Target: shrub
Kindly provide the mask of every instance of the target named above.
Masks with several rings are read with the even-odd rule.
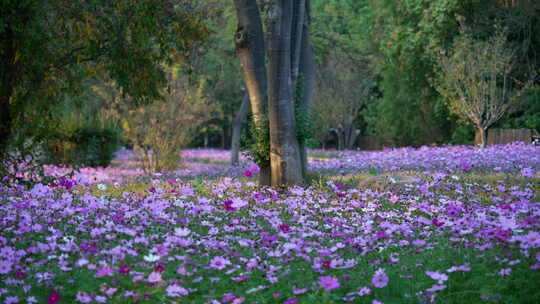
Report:
[[[91,126],[84,126],[74,130],[71,134],[59,131],[47,142],[45,149],[50,163],[74,166],[85,166],[96,167],[101,166],[105,167],[110,164],[114,156],[114,152],[118,149],[120,141],[120,136],[118,131],[111,127]]]
[[[202,81],[196,86],[184,80],[173,69],[168,76],[168,87],[162,91],[163,100],[133,108],[133,103],[124,103],[123,108],[119,111],[125,139],[132,147],[142,161],[144,170],[148,173],[175,170],[180,165],[181,157],[181,149],[187,145],[198,127],[208,120],[212,113],[211,101],[205,95],[206,82]]]

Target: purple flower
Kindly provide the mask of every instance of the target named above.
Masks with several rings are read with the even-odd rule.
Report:
[[[427,275],[433,279],[438,281],[438,284],[442,284],[446,281],[448,280],[448,276],[445,274],[437,272],[429,271],[425,271],[426,275]]]
[[[172,297],[174,297],[185,296],[189,294],[188,290],[182,287],[175,284],[171,285],[169,285],[166,290],[167,294],[167,296]]]
[[[332,290],[341,287],[339,281],[336,277],[327,276],[323,276],[319,278],[319,285],[325,289],[326,290]]]
[[[89,303],[93,301],[92,297],[88,295],[88,293],[81,291],[79,291],[76,296],[76,301],[77,301],[81,303]]]
[[[12,263],[6,260],[0,260],[0,274],[6,274],[10,272],[11,271]]]
[[[220,270],[224,269],[225,268],[232,263],[227,259],[224,258],[220,256],[215,256],[210,262],[210,267],[213,268]]]
[[[162,279],[162,277],[160,273],[158,272],[152,272],[148,277],[148,282],[152,283],[156,283],[161,281]]]
[[[386,286],[387,286],[389,279],[385,272],[385,270],[381,268],[379,268],[374,274],[373,278],[372,279],[372,285],[377,288],[382,288]]]

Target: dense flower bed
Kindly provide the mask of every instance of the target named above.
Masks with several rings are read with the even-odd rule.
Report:
[[[214,182],[183,182],[179,179],[157,182],[143,192],[121,191],[110,185],[88,186],[65,180],[49,185],[36,185],[31,189],[14,186],[0,188],[0,297],[3,303],[337,303],[345,302],[381,303],[473,303],[482,301],[532,303],[540,298],[540,292],[533,282],[540,280],[540,205],[534,191],[538,191],[538,179],[530,177],[518,185],[503,177],[491,183],[477,183],[442,172],[435,172],[405,186],[400,193],[380,192],[352,189],[346,190],[330,182],[322,188],[295,188],[280,192],[231,179]],[[508,168],[503,159],[502,170]]]
[[[309,167],[312,172],[349,174],[364,173],[372,171],[380,172],[399,171],[441,171],[449,173],[464,173],[468,172],[491,173],[504,172],[509,173],[522,172],[526,176],[540,176],[540,146],[516,143],[508,145],[495,145],[484,149],[476,147],[464,146],[431,147],[388,149],[384,151],[331,151],[315,150],[310,152]],[[254,174],[252,162],[244,156],[241,157],[241,165],[237,167],[229,166],[230,152],[226,150],[202,149],[187,149],[182,151],[183,168],[165,174],[170,177],[242,177],[247,170]],[[144,175],[142,169],[124,165],[137,159],[134,152],[127,150],[117,152],[116,161],[121,166],[105,168],[84,168],[74,174],[73,179],[81,183],[89,184],[94,183],[113,183],[136,178]],[[45,169],[47,174],[57,176],[65,175],[70,169],[49,166]]]
[[[524,169],[540,171],[540,146],[518,143],[506,145],[495,145],[484,148],[469,146],[458,146],[407,148],[386,149],[382,151],[363,152],[359,151],[353,151],[335,152],[341,157],[313,161],[310,166],[314,170],[339,170],[344,173],[365,172],[373,169],[379,171],[413,170],[418,171],[426,170],[433,171],[458,172],[516,172]]]

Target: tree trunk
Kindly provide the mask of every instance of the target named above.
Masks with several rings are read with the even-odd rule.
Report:
[[[291,40],[291,72],[293,93],[297,86],[297,82],[300,71],[300,66],[302,51],[303,35],[305,15],[305,0],[298,0],[293,2],[293,14]]]
[[[273,3],[269,13],[269,45],[268,52],[269,56],[268,79],[268,107],[270,130],[270,156],[272,185],[277,187],[302,184],[303,180],[300,162],[300,154],[296,131],[296,126],[293,100],[292,95],[291,62],[291,32],[293,12],[293,3],[289,0],[278,0]]]
[[[308,118],[311,119],[310,112],[315,86],[315,63],[313,49],[310,40],[310,28],[311,17],[310,4],[309,0],[305,0],[305,17],[303,20],[303,25],[302,38],[300,68],[300,74],[303,78],[303,92],[300,106],[298,107],[301,111],[305,111]],[[306,179],[308,162],[307,151],[307,144],[305,140],[299,141],[300,148],[301,168],[304,179]]]
[[[265,52],[264,37],[260,15],[256,0],[234,0],[237,13],[238,23],[238,27],[234,38],[243,73],[245,84],[249,95],[252,114],[255,127],[258,131],[265,134],[269,126],[266,118],[267,106],[267,78],[265,60]],[[262,185],[270,185],[270,161],[262,161],[258,163],[261,171],[259,183]],[[270,140],[258,138],[258,144],[266,147],[268,143],[262,142]],[[260,155],[261,160],[266,156]]]
[[[349,148],[347,149],[353,149],[355,148],[355,144],[358,137],[360,133],[361,133],[359,129],[353,129],[355,130],[351,130],[351,132],[349,140]]]
[[[483,127],[477,127],[477,129],[475,135],[475,143],[481,147],[483,147],[483,148],[487,146],[487,129]]]
[[[239,156],[240,144],[242,125],[244,121],[245,117],[247,113],[249,102],[249,96],[246,91],[239,110],[238,111],[233,122],[233,129],[231,143],[231,166],[239,166]]]

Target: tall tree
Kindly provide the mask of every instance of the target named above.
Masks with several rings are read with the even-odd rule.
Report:
[[[81,81],[90,74],[105,73],[117,81],[124,91],[138,101],[146,101],[160,98],[159,87],[167,81],[160,65],[165,61],[174,61],[185,56],[192,45],[206,36],[206,29],[198,13],[194,11],[190,0],[157,1],[153,0],[121,0],[117,1],[97,0],[74,1],[62,0],[8,0],[0,2],[0,77],[1,81],[0,100],[0,159],[7,155],[8,143],[21,128],[15,126],[24,126],[29,120],[39,120],[46,115],[49,106],[68,94],[76,95],[82,90]]]
[[[313,72],[312,67],[308,66],[312,59],[308,27],[309,17],[309,1],[294,1],[280,0],[269,3],[268,17],[268,73],[265,61],[265,46],[260,13],[256,0],[235,0],[238,18],[238,26],[235,39],[250,99],[259,148],[256,152],[258,162],[261,167],[261,184],[270,184],[274,186],[301,184],[304,180],[305,169],[304,160],[301,156],[297,126],[297,108],[303,107],[303,111],[307,111],[306,105],[310,104],[311,91],[306,93],[306,88],[312,89],[312,75],[300,75]],[[299,87],[304,88],[301,93],[295,105],[295,96]],[[301,78],[309,80],[308,85],[298,85]]]

